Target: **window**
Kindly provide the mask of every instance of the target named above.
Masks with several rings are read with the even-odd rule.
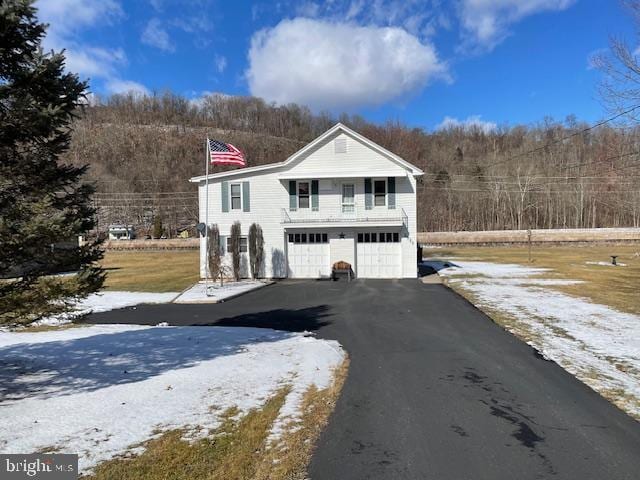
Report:
[[[354,196],[355,189],[354,184],[342,184],[342,213],[353,213],[355,210],[355,194]]]
[[[301,244],[308,243],[328,243],[328,234],[324,233],[301,233],[303,234],[297,233],[299,234],[288,234],[288,239],[289,243]]]
[[[374,180],[374,206],[385,206],[386,202],[386,180]]]
[[[230,184],[231,200],[231,210],[239,210],[242,208],[241,201],[241,184],[237,183],[237,184]]]
[[[357,243],[398,243],[400,240],[398,232],[370,232],[372,233],[367,232],[363,233],[357,233]]]
[[[240,237],[240,253],[246,253],[248,250],[248,242],[247,237]],[[227,237],[226,240],[226,251],[231,254],[231,237]]]
[[[310,199],[309,198],[309,194],[310,190],[309,186],[309,182],[298,182],[298,208],[309,208]]]

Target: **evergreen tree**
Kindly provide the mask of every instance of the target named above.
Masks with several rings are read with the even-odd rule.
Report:
[[[85,234],[94,227],[94,213],[91,202],[93,187],[80,181],[87,168],[61,164],[57,158],[69,148],[72,123],[85,102],[86,83],[79,80],[77,75],[64,72],[64,52],[43,52],[41,43],[46,31],[46,25],[39,23],[31,0],[0,0],[0,277],[5,279],[0,281],[0,323],[11,324],[28,323],[49,314],[68,311],[72,301],[99,290],[104,280],[104,273],[96,263],[102,255],[98,240],[78,246],[78,235]],[[70,270],[77,271],[77,275],[60,277],[51,275]]]

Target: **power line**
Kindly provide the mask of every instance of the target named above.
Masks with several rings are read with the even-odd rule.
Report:
[[[632,107],[627,110],[601,121],[591,126],[585,128],[556,140],[550,142],[543,146],[534,148],[534,149],[527,151],[493,163],[486,166],[487,169],[497,165],[508,162],[539,151],[544,150],[552,146],[570,139],[585,133],[608,123],[632,112],[640,108],[640,104],[639,104]]]

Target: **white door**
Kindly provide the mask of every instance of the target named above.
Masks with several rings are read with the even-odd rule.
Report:
[[[356,275],[360,278],[401,278],[401,247],[399,242],[393,243],[359,243],[357,245],[357,270]]]
[[[330,276],[329,251],[329,243],[308,243],[309,237],[305,234],[295,234],[300,236],[305,235],[306,243],[296,242],[288,242],[287,250],[289,277],[294,278],[317,278]]]

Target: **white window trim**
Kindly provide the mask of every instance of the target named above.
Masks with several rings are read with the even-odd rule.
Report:
[[[372,178],[372,203],[374,208],[386,208],[388,204],[388,182],[387,178]],[[383,181],[385,186],[384,201],[384,205],[376,205],[376,198],[375,185],[376,181]]]
[[[230,254],[231,252],[230,247],[231,235],[228,236],[224,238],[226,238],[225,243],[225,254]],[[241,243],[243,238],[244,239],[246,240],[247,251],[245,252],[240,251],[240,254],[243,254],[248,253],[248,237],[246,236],[242,236],[240,237],[241,241],[240,239]]]
[[[311,195],[312,197],[311,190],[311,180],[298,180],[300,181],[296,181],[296,197],[297,209],[311,210],[312,206],[311,205]],[[301,184],[302,183],[307,183],[308,185],[308,206],[306,207],[301,207],[300,204],[300,195],[299,184]]]
[[[356,186],[354,182],[342,182],[340,191],[341,205],[341,213],[351,214],[355,213],[356,207]],[[351,186],[353,190],[353,203],[349,204],[350,203],[345,203],[344,198],[345,200],[344,193],[344,186]],[[345,206],[349,206],[353,207],[351,212],[345,211]]]
[[[242,182],[232,182],[234,183],[229,183],[229,211],[243,211],[243,207],[244,203],[243,193]],[[240,207],[236,209],[233,208],[233,203],[232,186],[237,184],[240,188]]]

